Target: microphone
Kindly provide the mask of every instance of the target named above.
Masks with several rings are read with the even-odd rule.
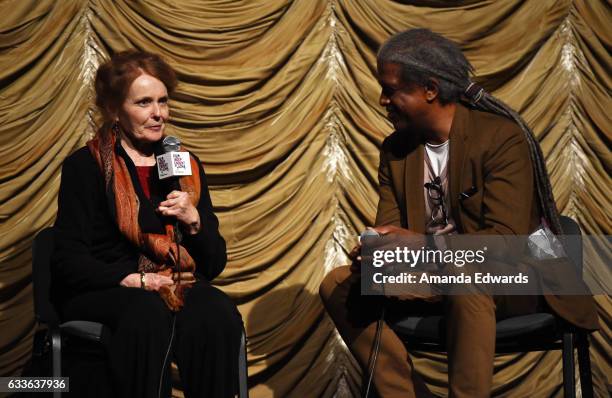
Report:
[[[178,138],[171,136],[166,136],[162,142],[162,148],[164,153],[156,157],[157,163],[157,169],[160,181],[168,178],[192,175],[191,165],[189,153],[184,151],[180,151],[180,141]]]
[[[378,237],[382,236],[375,230],[370,228],[367,228],[362,232],[358,238],[360,244],[362,241],[369,237]]]
[[[160,155],[156,156],[158,176],[160,180],[165,180],[169,181],[169,187],[173,190],[181,190],[178,177],[192,175],[191,164],[189,153],[184,151],[180,151],[180,140],[173,136],[166,136],[163,140],[161,145],[164,153]],[[182,239],[177,219],[174,219],[173,225],[174,229],[174,240],[177,246],[177,252],[176,267],[179,277],[178,285],[180,282],[180,249],[179,244]]]
[[[177,137],[171,136],[167,136],[163,139],[162,143],[162,147],[165,153],[179,150],[181,142],[180,141]]]

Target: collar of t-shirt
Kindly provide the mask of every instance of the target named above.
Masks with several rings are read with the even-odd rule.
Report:
[[[445,173],[448,161],[449,153],[449,145],[450,139],[441,144],[434,144],[426,143],[425,148],[434,176],[440,176]]]

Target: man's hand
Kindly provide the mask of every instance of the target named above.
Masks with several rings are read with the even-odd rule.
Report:
[[[426,236],[407,229],[400,228],[393,225],[386,225],[373,228],[367,228],[374,230],[380,235],[395,235],[404,242],[409,241],[411,248],[418,249],[425,246],[426,242]],[[354,273],[361,273],[361,260],[362,262],[361,251],[362,247],[361,244],[357,244],[348,254],[349,259],[351,260],[350,271]]]
[[[187,192],[177,191],[176,190],[169,193],[166,200],[160,203],[160,205],[157,210],[164,216],[174,216],[187,229],[188,233],[192,235],[198,233],[201,227],[199,214],[197,210],[193,205]]]
[[[357,244],[349,253],[348,256],[351,261],[350,270],[353,273],[360,273],[361,271],[361,257],[360,253],[361,249],[361,244]]]
[[[395,235],[405,243],[409,243],[410,249],[419,249],[426,246],[426,235],[415,232],[411,230],[402,228],[392,225],[386,225],[373,228],[376,231],[381,235]]]

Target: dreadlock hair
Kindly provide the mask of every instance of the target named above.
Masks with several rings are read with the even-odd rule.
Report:
[[[393,36],[384,43],[377,54],[378,65],[385,63],[395,63],[401,66],[401,78],[404,83],[414,83],[425,87],[433,76],[439,81],[439,100],[441,104],[461,102],[474,109],[492,113],[506,117],[518,124],[526,138],[535,176],[536,186],[541,213],[553,232],[558,234],[562,232],[559,219],[559,214],[554,199],[544,157],[538,142],[530,128],[517,112],[470,80],[473,68],[456,44],[448,39],[427,29],[419,28],[401,32]]]

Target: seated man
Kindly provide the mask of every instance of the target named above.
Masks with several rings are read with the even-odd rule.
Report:
[[[462,234],[529,235],[543,224],[560,234],[558,215],[541,151],[536,140],[520,116],[470,81],[471,66],[457,46],[447,39],[426,29],[414,29],[397,34],[384,43],[377,56],[378,79],[382,87],[380,104],[385,107],[396,131],[382,143],[379,172],[380,196],[375,225],[378,233],[406,235],[458,233]],[[552,311],[572,324],[587,329],[598,329],[596,309],[591,296],[492,296],[485,294],[459,295],[414,299],[360,295],[360,265],[357,246],[351,253],[352,265],[335,269],[326,276],[319,290],[326,308],[346,343],[363,368],[367,367],[382,306],[386,308],[386,320],[395,315],[442,313],[446,316],[449,365],[449,388],[451,397],[489,397],[491,390],[495,344],[496,319],[543,311]],[[392,330],[383,322],[380,351],[373,380],[380,397],[419,397],[431,395],[412,367],[406,348]]]

